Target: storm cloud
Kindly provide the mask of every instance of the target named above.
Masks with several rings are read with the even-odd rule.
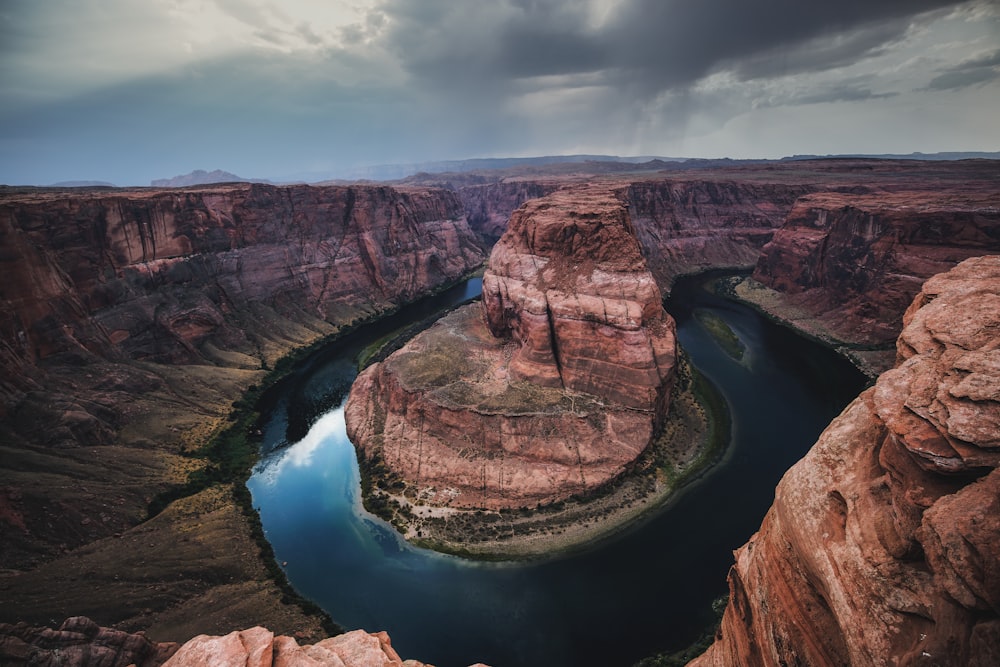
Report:
[[[325,177],[367,164],[475,157],[579,152],[687,156],[777,157],[793,153],[997,150],[1000,132],[987,109],[999,108],[1000,10],[995,1],[892,0],[807,3],[794,0],[420,0],[357,0],[354,4],[251,0],[91,0],[36,2],[11,0],[0,11],[0,182],[35,183],[88,178],[128,184],[202,168],[221,168],[249,177]]]

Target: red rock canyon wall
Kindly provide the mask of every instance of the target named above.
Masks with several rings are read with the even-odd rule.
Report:
[[[815,194],[798,199],[783,225],[763,249],[752,278],[788,296],[790,302],[817,317],[842,341],[872,345],[891,343],[899,333],[899,321],[924,280],[970,257],[1000,252],[1000,189],[968,189],[957,186],[935,190],[898,190],[855,195],[832,193]]]
[[[832,422],[809,453],[786,474],[777,488],[775,500],[758,533],[736,553],[736,563],[729,574],[730,598],[716,642],[693,666],[838,665],[1000,665],[1000,361],[1000,257],[973,258],[927,281],[905,315],[896,368],[887,372]]]

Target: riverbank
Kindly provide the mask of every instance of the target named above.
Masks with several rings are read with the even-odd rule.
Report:
[[[375,464],[362,471],[365,505],[390,522],[409,541],[418,546],[468,558],[484,560],[533,560],[554,558],[567,553],[587,548],[643,522],[668,505],[681,489],[707,471],[723,454],[730,438],[729,420],[724,400],[715,388],[682,356],[668,415],[661,432],[626,474],[583,497],[573,497],[564,501],[532,509],[491,511],[454,509],[416,504],[394,485],[395,480],[379,476]]]
[[[714,288],[720,294],[739,301],[753,308],[772,321],[788,328],[806,338],[819,343],[835,351],[849,361],[872,381],[895,364],[895,346],[887,347],[874,346],[861,342],[844,340],[833,332],[824,322],[797,304],[793,298],[767,287],[747,276],[734,276],[714,281]]]
[[[337,325],[326,323],[309,328],[275,321],[269,345],[255,369],[236,369],[219,366],[164,366],[134,361],[131,365],[162,378],[162,389],[134,396],[126,408],[129,420],[115,445],[61,449],[44,480],[48,496],[63,503],[74,522],[66,531],[73,534],[103,531],[76,548],[62,544],[62,553],[26,568],[0,571],[0,621],[54,624],[69,616],[85,614],[102,625],[132,632],[144,631],[155,641],[184,641],[199,633],[224,634],[237,627],[261,625],[304,641],[317,641],[340,631],[327,614],[292,588],[274,555],[245,485],[259,451],[257,416],[280,392],[281,381],[335,341],[406,306],[392,306]],[[430,292],[437,295],[474,277],[481,269]],[[100,513],[85,510],[90,499],[103,499]],[[108,378],[123,374],[118,366],[108,365]],[[66,477],[84,481],[61,483],[64,469]]]

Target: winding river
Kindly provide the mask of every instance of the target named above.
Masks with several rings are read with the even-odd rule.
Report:
[[[679,340],[697,367],[717,385],[730,406],[733,440],[723,461],[680,494],[669,507],[622,534],[591,549],[539,563],[502,564],[474,562],[414,548],[361,507],[358,470],[354,450],[345,433],[342,406],[325,413],[299,442],[286,443],[287,407],[292,401],[319,401],[343,395],[356,374],[356,358],[366,344],[442,308],[477,296],[482,282],[474,280],[415,305],[347,337],[308,360],[271,395],[264,431],[261,459],[248,483],[267,535],[292,584],[345,627],[388,631],[398,653],[444,667],[465,666],[481,660],[496,667],[583,665],[628,665],[656,651],[686,647],[712,619],[711,601],[727,592],[726,576],[734,551],[759,527],[781,475],[806,452],[823,428],[864,387],[864,377],[836,354],[766,320],[753,310],[703,289],[707,276],[679,280],[666,307],[677,320]],[[741,362],[734,361],[707,333],[694,315],[699,308],[715,314],[734,331],[748,350]]]

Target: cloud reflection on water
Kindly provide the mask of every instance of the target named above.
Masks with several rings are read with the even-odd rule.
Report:
[[[313,458],[315,453],[323,443],[332,438],[347,438],[343,405],[325,414],[314,423],[306,435],[299,441],[286,448],[274,451],[259,462],[253,473],[264,486],[274,487],[287,465],[296,468],[310,467],[313,463]]]

